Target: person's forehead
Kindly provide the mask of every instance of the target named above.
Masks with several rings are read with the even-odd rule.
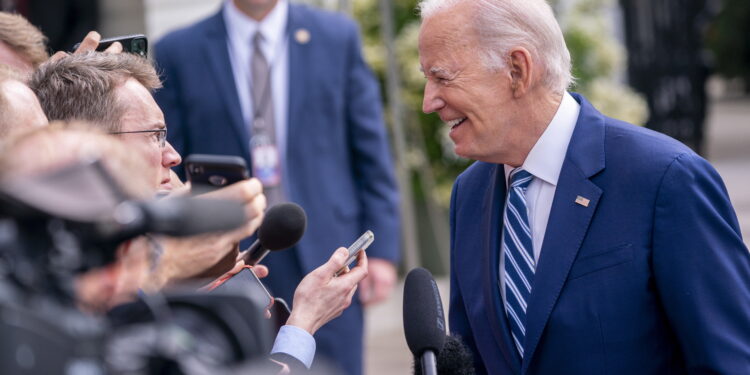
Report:
[[[128,131],[147,130],[164,128],[165,126],[163,113],[149,91],[135,79],[130,78],[117,88],[117,97],[123,107],[122,122],[123,127],[121,131]]]
[[[24,83],[20,82],[15,79],[7,79],[0,81],[0,90],[3,94],[16,96],[21,95],[25,96],[27,93],[27,91],[33,95],[33,93]]]
[[[28,108],[40,106],[37,97],[29,87],[20,81],[9,79],[0,83],[0,90],[8,102],[18,105],[18,110],[27,110]]]
[[[440,13],[426,20],[423,23],[420,30],[419,43],[420,58],[423,60],[443,59],[449,55],[460,53],[466,53],[473,50],[473,46],[477,43],[477,39],[467,22],[463,21],[466,18],[462,16],[450,17],[449,13]]]
[[[15,68],[23,73],[29,73],[33,72],[33,65],[23,56],[17,52],[4,41],[0,40],[0,63],[8,65]]]
[[[464,69],[470,64],[477,59],[474,50],[468,49],[462,46],[445,43],[435,42],[437,43],[426,43],[420,47],[420,69],[425,75],[447,77],[453,76],[456,72]]]

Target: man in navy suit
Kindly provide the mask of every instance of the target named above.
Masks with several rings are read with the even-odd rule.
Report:
[[[330,247],[347,246],[370,228],[377,238],[368,251],[370,276],[359,286],[359,297],[341,316],[316,333],[317,352],[332,359],[349,375],[362,372],[363,305],[385,299],[396,280],[395,264],[399,253],[398,196],[382,113],[378,84],[363,60],[356,24],[344,16],[290,3],[285,0],[234,0],[226,2],[217,14],[186,28],[168,35],[155,46],[155,60],[163,72],[164,86],[155,96],[170,127],[169,140],[182,155],[197,153],[238,155],[245,158],[254,175],[264,181],[264,192],[272,204],[286,199],[300,204],[308,214],[307,232],[294,249],[271,254],[262,262],[275,271],[266,280],[276,295],[290,302],[295,287],[304,275],[326,260]]]
[[[422,110],[436,113],[448,124],[457,155],[478,160],[455,180],[451,204],[451,269],[450,330],[461,336],[472,350],[479,374],[750,374],[750,255],[742,240],[737,220],[719,174],[703,159],[674,139],[602,115],[582,96],[565,91],[571,82],[570,56],[551,9],[544,0],[424,0],[420,6],[423,20],[419,39],[420,63],[427,79]]]

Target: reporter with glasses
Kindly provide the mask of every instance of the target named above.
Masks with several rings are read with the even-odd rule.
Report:
[[[166,140],[166,126],[163,115],[150,93],[161,84],[152,65],[146,60],[130,54],[116,54],[88,52],[53,59],[39,67],[32,77],[30,85],[38,97],[44,111],[50,120],[78,120],[90,122],[96,128],[117,138],[133,154],[137,153],[145,159],[144,168],[139,172],[150,184],[155,194],[184,195],[183,188],[170,169],[181,162],[181,157]],[[146,294],[195,280],[214,279],[238,267],[238,242],[254,233],[260,224],[266,204],[260,183],[255,179],[249,179],[204,195],[211,198],[241,201],[247,220],[240,228],[224,233],[208,234],[182,238],[161,237],[163,251],[149,275],[138,285]],[[340,314],[350,303],[358,282],[367,276],[367,261],[365,256],[348,274],[334,279],[332,271],[340,268],[346,260],[346,250],[340,247],[326,263],[306,276],[296,289],[294,308],[286,326],[282,328],[276,342],[285,342],[287,347],[274,347],[274,356],[287,360],[291,357],[309,368],[315,352],[315,344],[312,334],[323,325]],[[255,270],[259,277],[267,275],[269,271],[262,266],[256,266]]]

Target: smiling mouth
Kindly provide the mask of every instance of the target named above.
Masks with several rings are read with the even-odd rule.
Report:
[[[447,121],[446,124],[452,129],[450,130],[454,129],[460,125],[466,120],[467,120],[467,117],[462,117],[464,118],[454,119],[456,120]]]

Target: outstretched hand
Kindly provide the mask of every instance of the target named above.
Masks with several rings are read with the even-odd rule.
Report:
[[[101,40],[101,35],[95,31],[90,31],[81,42],[78,47],[73,53],[76,54],[83,53],[96,50]],[[107,48],[104,52],[111,53],[121,53],[123,49],[122,43],[116,42]],[[65,51],[57,51],[50,59],[50,61],[57,61],[69,55],[69,53]]]
[[[162,288],[166,286],[192,279],[214,279],[237,267],[239,251],[238,244],[241,240],[253,234],[257,229],[262,221],[266,204],[266,199],[262,192],[262,184],[256,179],[249,179],[231,185],[215,191],[197,196],[197,200],[202,198],[234,200],[243,207],[246,219],[242,226],[227,232],[212,233],[180,238],[163,237],[164,253],[148,285],[150,290]]]
[[[327,262],[305,276],[296,289],[294,296],[293,309],[286,324],[295,326],[304,329],[312,335],[321,327],[331,320],[339,316],[350,304],[359,282],[368,275],[368,262],[365,253],[361,252],[357,266],[345,273],[335,276],[336,272],[344,266],[349,255],[345,248],[338,248]]]
[[[374,258],[369,261],[369,273],[368,277],[362,280],[359,285],[360,291],[360,302],[365,306],[373,305],[384,301],[390,296],[395,286],[397,279],[397,273],[395,265],[387,260]]]

